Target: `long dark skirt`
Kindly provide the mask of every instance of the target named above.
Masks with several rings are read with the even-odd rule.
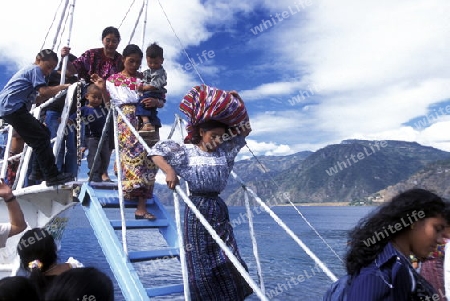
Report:
[[[252,293],[252,290],[228,258],[194,214],[186,205],[185,215],[184,232],[184,239],[189,280],[189,287],[192,300],[236,301],[243,300]],[[240,256],[229,218],[228,208],[224,202],[220,197],[204,197],[196,196],[191,198],[198,209],[242,264],[247,271],[247,266]]]

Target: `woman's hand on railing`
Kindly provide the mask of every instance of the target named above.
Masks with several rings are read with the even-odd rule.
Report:
[[[169,170],[168,171],[166,174],[166,181],[168,188],[173,190],[179,183],[179,181],[178,177],[173,169]]]

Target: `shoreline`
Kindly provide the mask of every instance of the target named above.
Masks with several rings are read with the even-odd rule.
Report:
[[[310,203],[294,203],[295,206],[305,207],[310,206],[349,206],[349,202],[312,202]],[[276,205],[279,206],[292,206],[289,204],[283,204],[281,205]]]

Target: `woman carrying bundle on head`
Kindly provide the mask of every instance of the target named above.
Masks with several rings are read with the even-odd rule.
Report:
[[[196,91],[215,91],[220,97],[215,99],[226,105],[232,102],[239,102],[244,111],[242,120],[235,124],[226,124],[226,116],[219,121],[212,119],[219,116],[212,111],[202,111],[197,104],[206,100],[187,95],[187,102],[192,105],[191,116],[197,116],[189,119],[189,135],[186,139],[187,145],[180,145],[173,141],[161,141],[154,146],[149,154],[154,162],[166,175],[166,181],[169,188],[173,190],[178,183],[178,175],[189,184],[191,200],[224,242],[247,270],[247,266],[240,255],[231,225],[227,206],[219,195],[226,185],[236,157],[241,148],[246,144],[245,137],[250,133],[251,129],[247,113],[239,96],[236,92],[227,92],[208,87],[202,87],[207,90],[194,89],[193,94],[200,96]],[[244,300],[253,291],[219,246],[210,235],[191,209],[186,205],[184,220],[184,242],[187,250],[186,255],[191,300]]]

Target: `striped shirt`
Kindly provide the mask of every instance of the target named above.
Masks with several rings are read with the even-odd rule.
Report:
[[[348,301],[399,301],[422,300],[435,300],[432,296],[439,296],[430,284],[413,269],[410,262],[404,255],[394,248],[392,244],[388,243],[372,263],[361,269],[360,273],[354,277],[350,288],[348,292]],[[432,299],[425,299],[428,297]]]

